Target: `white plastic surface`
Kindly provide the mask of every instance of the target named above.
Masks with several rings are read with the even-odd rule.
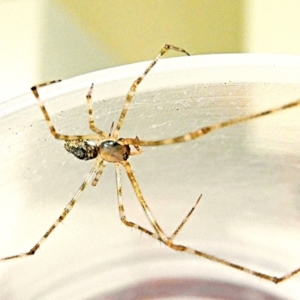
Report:
[[[143,193],[159,223],[167,233],[172,233],[201,193],[203,197],[199,206],[178,238],[178,242],[256,270],[278,276],[300,267],[300,187],[299,183],[300,165],[300,107],[217,131],[198,140],[178,145],[143,148],[143,155],[129,158]],[[77,206],[44,244],[34,257],[0,263],[1,299],[118,299],[116,292],[134,286],[138,287],[149,281],[163,282],[200,280],[213,287],[215,282],[231,285],[232,296],[226,294],[226,299],[239,299],[234,286],[243,291],[243,299],[300,299],[300,274],[279,285],[268,282],[204,259],[183,253],[175,253],[155,240],[125,227],[119,220],[113,167],[108,165],[97,187],[88,187]],[[244,55],[213,55],[162,59],[140,86],[131,106],[121,133],[121,137],[139,137],[145,141],[180,135],[214,123],[268,109],[290,102],[300,97],[300,57],[291,56]],[[0,105],[0,125],[2,141],[0,152],[0,258],[27,251],[40,239],[76,192],[93,163],[78,161],[65,151],[62,143],[51,136],[33,95],[29,93],[19,98]],[[93,97],[97,126],[108,132],[112,122],[117,120],[126,94],[131,84],[148,66],[147,62],[82,75],[42,89],[40,93],[58,131],[67,134],[89,133],[85,103],[85,96],[91,84],[95,84]],[[129,219],[150,229],[125,175],[123,174],[125,208]],[[178,283],[172,287],[176,296],[183,297]],[[198,281],[194,286],[202,300],[201,285]],[[211,299],[220,299],[211,294]]]

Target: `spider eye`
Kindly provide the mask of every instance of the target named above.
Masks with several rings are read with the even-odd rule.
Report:
[[[96,144],[91,144],[84,140],[73,140],[71,141],[66,141],[64,145],[64,147],[67,151],[71,153],[76,157],[81,160],[88,160],[96,158],[98,156],[99,148]]]

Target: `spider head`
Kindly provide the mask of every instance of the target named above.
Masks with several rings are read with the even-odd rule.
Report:
[[[99,153],[99,146],[86,140],[72,140],[70,141],[66,141],[64,145],[64,148],[69,152],[79,159],[84,160],[88,160],[93,159],[97,157]]]

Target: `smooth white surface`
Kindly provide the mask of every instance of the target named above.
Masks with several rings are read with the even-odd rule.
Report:
[[[299,150],[300,108],[294,108],[281,113],[221,130],[198,140],[178,145],[143,149],[143,154],[130,160],[144,195],[162,227],[169,233],[173,231],[201,193],[204,199],[178,238],[178,242],[259,271],[279,276],[300,266],[300,227]],[[173,252],[154,240],[122,226],[118,215],[113,167],[108,165],[96,189],[89,187],[62,226],[55,231],[34,257],[6,262],[0,265],[3,299],[86,299],[98,294],[106,294],[146,280],[182,277],[224,281],[257,289],[285,299],[299,299],[300,274],[278,286],[243,273],[191,255]],[[128,113],[121,136],[152,140],[160,138],[177,136],[210,124],[285,104],[300,97],[300,58],[295,56],[241,55],[210,55],[161,60],[141,85]],[[0,221],[1,257],[12,255],[29,250],[52,224],[75,193],[93,162],[80,162],[64,151],[62,144],[51,136],[33,95],[28,94],[0,106],[2,135],[0,194]],[[97,124],[102,130],[109,131],[112,121],[116,121],[130,85],[145,69],[149,63],[145,62],[84,75],[41,89],[41,94],[56,126],[63,133],[77,134],[89,132],[85,104],[85,96],[91,83],[95,83],[93,98]],[[149,228],[124,174],[124,199],[129,219]]]

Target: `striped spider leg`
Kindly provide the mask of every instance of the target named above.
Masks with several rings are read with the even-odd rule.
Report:
[[[145,201],[141,203],[151,223],[155,229],[154,233],[139,225],[127,220],[122,199],[122,194],[120,165],[124,166],[129,176],[134,178],[130,165],[125,163],[130,156],[142,154],[139,146],[135,144],[131,145],[135,150],[131,149],[130,145],[124,144],[122,138],[119,138],[119,133],[125,118],[130,103],[136,92],[136,88],[161,57],[169,50],[177,51],[189,55],[185,50],[171,45],[165,45],[143,74],[132,84],[126,97],[124,105],[120,115],[119,120],[115,128],[113,123],[110,131],[108,134],[96,127],[94,120],[92,104],[92,97],[93,83],[86,97],[87,101],[89,127],[95,133],[88,135],[67,135],[57,132],[52,122],[45,106],[41,100],[38,92],[38,88],[56,83],[62,80],[56,80],[40,84],[32,87],[31,89],[37,101],[45,119],[49,129],[54,138],[65,142],[64,148],[79,159],[84,160],[95,159],[95,163],[85,178],[75,195],[67,205],[59,216],[37,243],[27,252],[14,255],[0,259],[0,261],[4,261],[34,255],[36,252],[59,224],[63,221],[73,208],[89,183],[96,186],[102,174],[107,163],[114,163],[116,172],[117,192],[120,220],[127,226],[135,228],[163,242],[166,240],[162,230],[156,221]],[[193,207],[174,232],[170,239],[174,238],[185,224],[200,200],[201,195]],[[140,193],[138,184],[132,186],[138,189],[137,193]],[[134,140],[138,141],[137,136]]]
[[[166,139],[151,141],[130,139],[124,139],[123,142],[127,145],[146,146],[158,146],[175,144],[197,139],[211,132],[233,125],[276,113],[294,107],[300,106],[300,99],[294,101],[278,107],[261,112],[235,118],[212,125],[203,127],[195,131],[175,137]],[[227,266],[244,272],[277,284],[286,280],[299,273],[300,273],[300,267],[282,276],[278,277],[270,275],[247,268],[242,266],[217,257],[183,245],[175,244],[173,241],[178,232],[176,230],[170,238],[160,235],[164,234],[159,229],[154,226],[155,230],[160,236],[160,238],[164,244],[174,250],[182,252],[187,252],[191,254],[209,259]],[[143,207],[146,206],[145,201],[139,188],[138,189],[138,184],[133,174],[131,167],[128,162],[121,162],[125,168],[132,185],[135,187],[134,190],[139,201]],[[178,231],[182,228],[179,224]],[[185,221],[181,222],[184,226]]]

